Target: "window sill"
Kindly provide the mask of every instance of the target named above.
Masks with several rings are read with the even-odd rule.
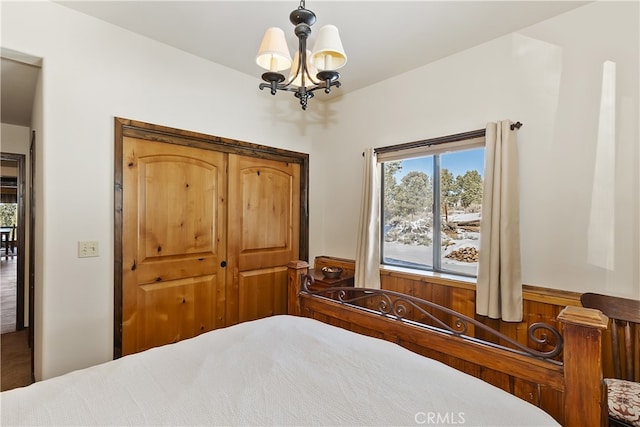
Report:
[[[476,278],[444,273],[418,270],[409,268],[385,265],[380,265],[380,274],[393,277],[399,277],[408,278],[414,280],[444,285],[472,290],[476,290]]]

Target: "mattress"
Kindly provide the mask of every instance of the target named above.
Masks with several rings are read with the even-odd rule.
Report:
[[[542,410],[485,382],[386,341],[357,334],[307,318],[288,316],[275,316],[208,332],[194,338],[153,349],[2,393],[0,399],[2,425],[80,425],[84,426],[131,425],[185,426],[200,425],[451,425],[480,426],[558,426],[557,422]]]

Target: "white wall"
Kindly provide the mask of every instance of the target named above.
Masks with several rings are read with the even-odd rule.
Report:
[[[257,88],[259,79],[250,77],[131,33],[50,2],[2,2],[2,46],[43,58],[40,109],[34,121],[40,135],[37,156],[41,200],[38,200],[37,253],[38,259],[36,300],[40,317],[36,320],[36,377],[42,379],[111,359],[113,351],[113,250],[114,116],[122,117],[308,153],[311,143],[310,131],[293,125],[302,112],[289,97],[273,97]],[[77,259],[77,243],[81,240],[98,240],[100,257]],[[273,113],[287,116],[293,121],[282,123],[273,119]]]
[[[354,258],[355,253],[362,168],[362,152],[365,147],[379,147],[484,128],[487,122],[508,119],[525,123],[518,133],[521,167],[521,215],[523,279],[526,284],[581,292],[590,291],[640,298],[640,201],[638,109],[639,13],[638,2],[597,2],[433,63],[429,65],[345,96],[341,103],[334,105],[342,124],[325,130],[322,147],[315,147],[312,153],[316,166],[311,172],[311,183],[321,187],[312,191],[311,256],[323,254]],[[601,123],[601,91],[604,61],[614,61],[617,69],[615,99],[615,138],[598,137],[598,128],[606,129],[606,120]]]

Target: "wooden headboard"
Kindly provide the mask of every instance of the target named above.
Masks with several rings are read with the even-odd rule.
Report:
[[[602,331],[607,327],[607,318],[599,311],[573,306],[566,307],[558,317],[562,330],[560,337],[562,354],[558,356],[550,353],[549,357],[541,356],[537,348],[530,352],[464,335],[468,325],[478,327],[471,318],[454,312],[447,308],[439,309],[432,303],[389,291],[352,288],[337,288],[311,292],[306,289],[308,262],[294,261],[288,265],[289,313],[308,317],[352,331],[394,342],[415,352],[439,361],[490,383],[541,408],[552,416],[561,424],[568,427],[605,425],[606,413],[603,409],[602,363],[601,350]],[[444,313],[446,327],[422,324],[405,319],[406,308],[414,310],[423,302],[427,316],[439,311]],[[373,304],[368,298],[379,298]]]

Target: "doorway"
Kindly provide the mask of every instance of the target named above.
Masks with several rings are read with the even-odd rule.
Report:
[[[25,232],[25,156],[21,154],[0,153],[0,265],[2,280],[2,290],[0,294],[2,314],[0,318],[0,329],[3,334],[24,329],[25,325],[25,262],[24,244]]]
[[[0,66],[2,70],[1,95],[3,108],[0,114],[0,121],[2,125],[2,161],[8,160],[17,162],[17,177],[4,182],[7,183],[5,193],[15,192],[17,215],[15,233],[10,240],[12,246],[8,257],[0,260],[15,267],[15,321],[16,333],[22,336],[16,342],[19,348],[4,344],[10,334],[2,334],[2,390],[8,389],[4,378],[7,372],[25,372],[26,384],[15,384],[20,387],[34,381],[34,356],[35,344],[34,340],[35,318],[34,302],[35,274],[35,218],[34,194],[36,165],[35,161],[36,129],[42,127],[41,101],[42,97],[41,74],[42,58],[0,46]]]
[[[29,301],[29,293],[25,288],[25,259],[27,258],[25,240],[27,225],[25,221],[26,216],[25,195],[25,154],[0,153],[0,281],[0,327],[2,335],[2,373],[1,390],[6,390],[27,385],[32,382],[32,346],[29,339],[30,323],[24,314],[29,315],[28,308],[25,312],[25,301]]]

